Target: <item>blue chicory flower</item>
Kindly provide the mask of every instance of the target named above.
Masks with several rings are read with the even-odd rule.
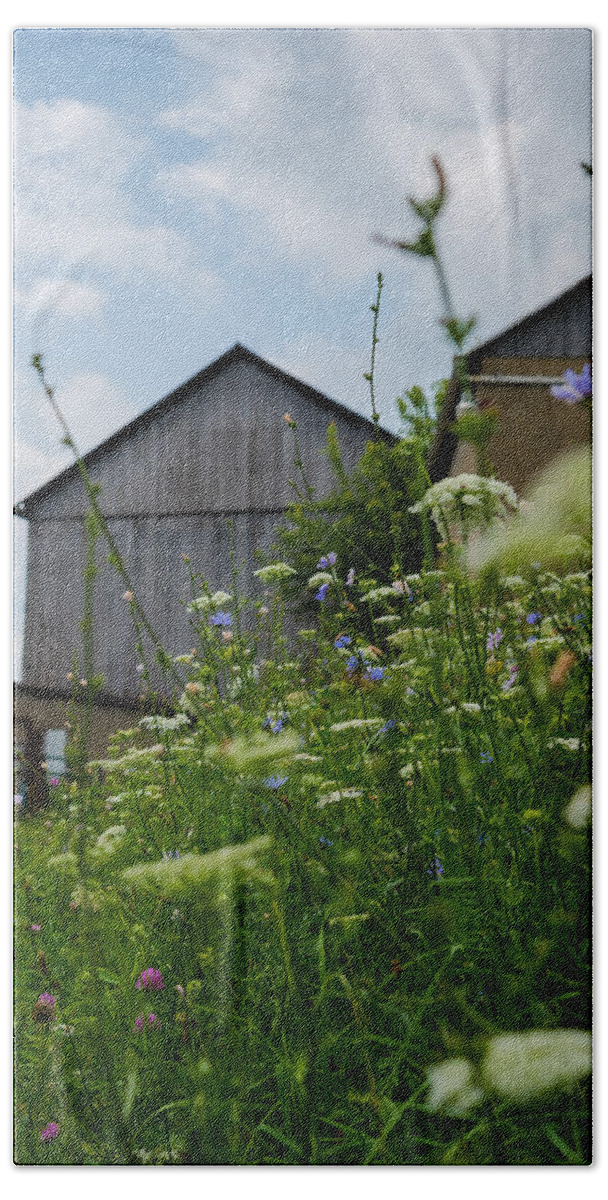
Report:
[[[325,583],[320,586],[318,591],[315,596],[315,599],[320,602],[324,601],[329,585],[328,583]]]
[[[367,666],[365,672],[365,678],[370,681],[374,682],[379,681],[384,677],[385,672],[385,668],[381,667],[373,667]]]
[[[566,370],[563,375],[563,384],[551,387],[551,393],[553,397],[571,404],[575,404],[592,396],[592,389],[591,366],[587,362],[579,375],[572,369]]]
[[[396,720],[390,719],[383,725],[379,731],[379,734],[382,734],[392,729],[396,726]]]
[[[493,757],[488,751],[480,753],[480,762],[487,764],[493,762]]]
[[[324,837],[320,837],[319,841],[322,846],[329,847],[333,846],[333,841],[328,839]]]
[[[288,781],[288,776],[283,777],[272,775],[263,781],[264,785],[271,790],[276,791],[284,785]]]
[[[339,649],[347,646],[351,644],[351,637],[344,634],[340,634],[334,641],[334,647]]]
[[[538,640],[536,636],[531,636],[531,637],[527,639],[526,643],[525,643],[527,647],[530,647],[536,644]]]
[[[360,665],[359,659],[357,655],[351,655],[348,659],[346,663],[346,671],[349,677],[351,677]]]
[[[435,857],[429,865],[426,873],[434,878],[440,878],[444,873],[444,868],[438,857]]]
[[[542,614],[538,612],[532,612],[526,616],[526,621],[529,625],[533,625],[538,623],[542,618]]]
[[[326,568],[330,566],[334,566],[337,561],[337,553],[331,552],[326,556],[322,557],[317,564],[317,569],[321,570]]]
[[[214,626],[223,627],[228,627],[232,626],[232,616],[228,613],[223,611],[219,611],[210,617],[210,621]]]

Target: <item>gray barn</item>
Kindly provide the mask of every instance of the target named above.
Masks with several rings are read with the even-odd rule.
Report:
[[[322,449],[330,422],[335,423],[347,470],[352,469],[375,431],[371,423],[238,344],[84,457],[90,477],[100,488],[100,506],[137,587],[138,596],[163,645],[172,655],[188,651],[191,639],[184,603],[191,594],[184,554],[190,557],[192,568],[217,588],[230,585],[230,521],[243,593],[254,593],[255,550],[269,548],[277,525],[294,495],[289,479],[295,476],[293,434],[284,418],[286,411],[296,420],[305,473],[320,497],[328,492],[334,479]],[[65,725],[65,706],[74,651],[80,652],[85,544],[84,520],[89,503],[76,463],[21,501],[14,511],[29,522],[26,618],[22,681],[18,688],[17,715],[31,762],[41,759],[45,730]],[[100,541],[94,607],[94,670],[105,678],[98,704],[98,742],[131,717],[141,689],[135,637],[123,585],[107,561],[107,547]],[[393,436],[380,430],[379,435],[392,442]]]

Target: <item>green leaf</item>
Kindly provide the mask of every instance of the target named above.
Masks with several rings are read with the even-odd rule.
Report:
[[[136,1070],[132,1070],[128,1076],[125,1091],[125,1095],[122,1112],[123,1120],[128,1121],[131,1113],[138,1086],[138,1076]]]
[[[287,1148],[294,1154],[301,1158],[303,1157],[303,1153],[302,1148],[297,1145],[292,1139],[279,1130],[265,1123],[261,1123],[258,1127],[258,1130],[268,1133]]]
[[[121,982],[120,978],[104,970],[98,970],[97,973],[98,979],[103,982],[108,984],[117,985]]]

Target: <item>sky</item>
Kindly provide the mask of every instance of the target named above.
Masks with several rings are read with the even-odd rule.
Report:
[[[451,350],[442,333],[440,299],[430,264],[377,245],[374,233],[409,239],[418,228],[405,198],[430,194],[434,182],[429,158],[441,157],[450,190],[437,234],[459,315],[478,317],[475,338],[480,342],[552,298],[590,271],[590,180],[578,165],[591,155],[591,35],[584,29],[461,28],[411,29],[34,29],[14,33],[15,153],[14,352],[15,496],[24,496],[70,461],[29,362],[42,351],[50,380],[83,451],[94,445],[198,371],[237,341],[360,413],[369,414],[368,369],[376,273],[384,272],[376,384],[381,423],[397,431],[396,398],[415,383],[428,387],[451,371]],[[25,569],[25,529],[16,521],[16,658],[20,655]]]

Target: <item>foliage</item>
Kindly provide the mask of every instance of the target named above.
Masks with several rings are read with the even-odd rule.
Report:
[[[315,549],[311,538],[302,561],[322,560],[329,580],[319,627],[303,636],[300,656],[290,651],[280,625],[281,570],[253,635],[236,622],[246,603],[235,593],[214,597],[203,587],[190,607],[195,651],[180,658],[186,686],[176,691],[176,716],[149,717],[114,738],[108,756],[60,783],[44,815],[19,810],[16,820],[17,1055],[16,1158],[26,1163],[449,1164],[588,1162],[590,639],[589,573],[558,574],[526,562],[514,576],[469,577],[460,545],[450,541],[438,563],[379,587],[345,578],[351,559],[327,544],[327,527]],[[394,462],[394,452],[372,446],[364,471]],[[380,575],[372,558],[360,567]]]
[[[336,480],[335,487],[325,499],[317,499],[301,491],[287,511],[285,522],[279,531],[273,552],[289,561],[296,575],[286,580],[285,595],[297,603],[301,613],[314,611],[312,599],[304,584],[314,573],[321,549],[330,541],[342,564],[353,570],[358,579],[387,583],[404,573],[419,570],[424,554],[423,531],[419,521],[412,517],[409,507],[423,495],[428,483],[425,464],[436,424],[430,402],[421,388],[413,386],[398,403],[404,426],[403,436],[392,446],[384,440],[371,440],[350,476],[344,467],[335,425],[329,425],[325,450]],[[435,407],[439,408],[445,395],[447,380],[436,386]]]

